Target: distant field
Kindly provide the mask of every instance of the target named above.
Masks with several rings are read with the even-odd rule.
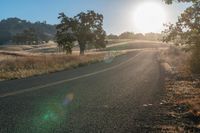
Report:
[[[161,42],[143,41],[136,41],[125,39],[116,39],[110,40],[112,39],[108,40],[107,48],[105,49],[103,49],[103,51],[106,50],[106,51],[121,50],[133,49],[150,48],[155,48],[160,47],[161,44],[164,47],[167,45]],[[56,43],[52,42],[48,43],[40,45],[6,45],[0,46],[0,52],[3,51],[12,52],[29,53],[33,54],[50,53],[58,53],[59,51],[59,50]],[[77,47],[73,48],[73,50],[75,53],[79,51],[78,45]],[[91,50],[86,50],[89,51],[97,51],[94,49],[89,49]]]
[[[22,52],[37,53],[53,53],[58,52],[58,48],[56,43],[52,42],[48,43],[39,45],[4,45],[0,46],[0,51],[5,51],[18,52]]]
[[[125,44],[119,45],[114,45],[111,47],[106,48],[107,51],[114,50],[114,51],[119,50],[135,49],[151,48],[166,47],[167,45],[165,43],[159,42],[143,41],[133,41]]]
[[[37,45],[10,45],[12,44],[8,45],[0,45],[0,51],[3,51],[18,52],[35,53],[58,53],[59,51],[58,46],[57,48],[57,43],[51,41],[51,42],[45,44]],[[107,46],[114,44],[116,44],[129,41],[130,40],[124,39],[111,39],[107,40]],[[79,47],[77,46],[73,48],[73,51],[79,51]]]

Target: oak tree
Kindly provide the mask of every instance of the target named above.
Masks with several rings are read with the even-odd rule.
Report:
[[[103,28],[103,15],[98,13],[96,13],[93,11],[87,11],[86,13],[84,12],[79,13],[79,14],[71,18],[66,16],[64,13],[60,13],[58,18],[61,20],[61,23],[57,25],[57,34],[56,36],[58,44],[62,46],[63,48],[67,48],[67,49],[70,53],[73,46],[75,41],[77,41],[80,49],[80,55],[83,55],[86,48],[86,45],[92,45],[96,48],[102,48],[106,47],[105,44],[105,40],[106,34]]]

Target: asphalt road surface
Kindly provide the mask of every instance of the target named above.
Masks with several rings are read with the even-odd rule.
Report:
[[[76,69],[40,76],[33,77],[25,79],[0,82],[0,133],[67,133],[71,132],[76,133],[111,133],[134,132],[144,132],[148,131],[147,127],[156,125],[154,124],[155,115],[159,108],[154,108],[153,105],[160,103],[162,92],[162,75],[159,64],[157,60],[157,50],[145,51],[139,51],[126,54],[113,59],[108,59],[103,62],[86,66]],[[150,109],[152,113],[148,113]]]

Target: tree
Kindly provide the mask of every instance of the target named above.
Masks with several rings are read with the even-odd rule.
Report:
[[[37,44],[38,42],[38,38],[36,32],[33,28],[29,28],[31,29],[27,29],[22,32],[24,33],[19,33],[14,36],[13,37],[12,41],[18,44],[22,43],[25,44]]]
[[[10,32],[6,31],[0,31],[0,45],[3,44],[5,44],[9,42],[9,40],[10,42],[12,37]]]
[[[56,36],[59,47],[60,46],[64,45],[65,46],[68,48],[72,48],[73,47],[73,43],[76,41],[78,42],[80,49],[80,55],[83,55],[86,48],[86,45],[93,45],[97,48],[100,48],[105,47],[105,40],[106,34],[104,30],[103,29],[103,15],[101,14],[96,13],[93,11],[87,11],[86,13],[82,12],[72,18],[67,17],[64,13],[60,13],[58,18],[61,20],[61,23],[57,25],[57,32]]]
[[[119,39],[119,37],[117,35],[111,34],[106,37],[109,39]]]
[[[194,2],[192,3],[197,2],[198,2],[198,0],[163,0],[168,4],[172,4],[174,2]]]
[[[159,41],[160,40],[161,41],[163,37],[162,36],[162,35],[158,33],[154,33],[150,32],[152,33],[147,33],[145,34],[145,38],[146,40]]]
[[[198,2],[192,1],[194,2],[192,6],[186,9],[180,16],[177,23],[175,24],[171,24],[167,25],[168,27],[169,28],[165,30],[164,33],[165,34],[164,41],[168,42],[169,41],[176,41],[177,44],[189,46],[189,50],[192,51],[192,60],[191,67],[193,72],[195,72],[200,73],[200,68],[199,70],[200,64],[200,23],[200,2]]]
[[[145,37],[142,33],[138,33],[134,35],[134,38],[139,40],[143,40]]]
[[[134,33],[130,32],[125,32],[119,35],[120,40],[121,39],[134,39]]]
[[[72,32],[72,28],[75,29],[76,23],[72,18],[68,18],[64,13],[60,13],[58,19],[62,20],[60,24],[56,26],[57,31],[56,36],[56,40],[58,44],[59,48],[61,48],[65,51],[66,51],[67,55],[68,53],[70,54],[72,53],[73,43],[73,42],[77,40],[76,39],[74,33]]]
[[[8,19],[1,20],[0,23],[0,42],[5,44],[12,40],[11,39],[16,37],[16,35],[18,36],[24,32],[25,30],[30,29],[34,29],[37,36],[38,41],[42,42],[52,40],[54,39],[56,31],[55,25],[50,25],[45,23],[47,22],[39,22],[39,21],[34,23],[28,22],[28,21],[17,18],[6,18]],[[8,41],[5,41],[6,40]]]

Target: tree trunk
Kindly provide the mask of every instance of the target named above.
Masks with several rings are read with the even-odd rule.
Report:
[[[84,55],[84,49],[80,48],[80,55]]]
[[[80,55],[84,55],[85,49],[85,43],[79,43],[80,51]]]

